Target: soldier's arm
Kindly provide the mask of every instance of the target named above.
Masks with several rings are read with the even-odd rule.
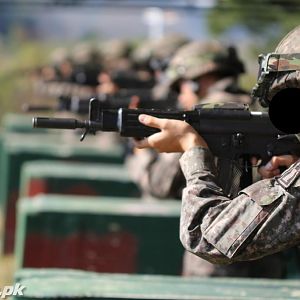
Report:
[[[153,151],[143,151],[139,150],[126,158],[126,166],[133,181],[138,185],[145,196],[150,195],[154,197],[162,199],[169,198],[176,198],[181,199],[181,194],[182,190],[185,186],[185,179],[181,171],[179,160],[181,153],[170,153],[154,154]]]
[[[279,177],[275,179],[268,179],[262,180],[243,190],[237,198],[233,199],[227,198],[216,184],[215,169],[213,158],[204,140],[187,124],[181,121],[173,120],[164,120],[145,116],[140,119],[143,124],[159,128],[161,132],[157,133],[138,143],[139,148],[152,147],[162,152],[185,152],[181,158],[181,166],[187,182],[187,186],[183,193],[183,200],[181,216],[180,237],[185,248],[199,256],[214,263],[230,263],[235,261],[255,259],[287,248],[300,242],[300,208],[299,204],[300,196],[300,160]]]
[[[300,208],[298,204],[300,197],[300,161],[294,165],[279,177],[275,179],[266,179],[258,182],[241,191],[239,196],[232,200],[224,196],[222,190],[216,185],[213,158],[209,150],[199,147],[195,147],[184,153],[181,159],[181,165],[187,181],[187,186],[183,193],[183,200],[181,216],[181,227],[180,238],[186,249],[214,263],[230,263],[235,261],[255,259],[295,245],[300,242],[300,234],[299,230],[300,222]]]
[[[156,158],[148,167],[146,172],[148,179],[148,184],[147,188],[150,194],[155,197],[163,199],[166,198],[176,198],[180,199],[182,190],[185,185],[185,180],[180,168],[179,162],[180,154],[176,153],[160,153]]]

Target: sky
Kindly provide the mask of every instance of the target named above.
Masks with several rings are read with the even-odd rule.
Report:
[[[40,38],[51,39],[77,39],[89,34],[98,35],[104,38],[133,37],[147,37],[149,34],[149,25],[147,25],[145,15],[145,8],[112,8],[106,7],[88,8],[84,8],[61,7],[62,8],[53,8],[28,10],[28,8],[23,10],[11,10],[2,15],[0,12],[0,32],[1,30],[1,23],[8,19],[11,25],[11,20],[23,22],[24,26],[28,26],[36,31]],[[177,32],[184,33],[188,36],[194,39],[207,37],[207,28],[205,19],[206,9],[165,9],[161,12],[165,15],[166,23],[164,27],[164,32]]]

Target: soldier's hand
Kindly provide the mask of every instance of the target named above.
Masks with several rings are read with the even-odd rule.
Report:
[[[187,123],[183,121],[166,119],[157,118],[152,116],[146,115],[139,115],[139,121],[144,125],[160,129],[161,131],[150,136],[140,141],[135,142],[136,147],[141,149],[144,148],[153,148],[160,152],[184,152],[196,146],[208,148],[207,144],[204,140],[194,129],[194,128]]]
[[[258,171],[260,175],[261,175],[263,179],[270,178],[271,178],[280,174],[280,171],[279,167],[286,167],[288,168],[290,166],[299,159],[298,157],[291,155],[284,155],[280,156],[273,156],[271,160],[264,166],[260,167]]]

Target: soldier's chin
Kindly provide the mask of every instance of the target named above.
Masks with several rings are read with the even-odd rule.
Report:
[[[296,134],[300,133],[300,89],[296,88],[287,88],[280,91],[274,96],[270,102],[269,107],[269,116],[271,121],[276,128],[285,133],[290,134]]]

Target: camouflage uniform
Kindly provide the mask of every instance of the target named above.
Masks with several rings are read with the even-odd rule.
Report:
[[[240,191],[238,197],[231,199],[226,197],[216,183],[216,174],[213,156],[209,150],[199,147],[195,147],[184,153],[180,160],[181,167],[187,182],[187,187],[183,190],[180,232],[180,238],[185,248],[191,252],[213,263],[224,264],[247,260],[254,260],[283,250],[295,245],[299,245],[300,239],[300,208],[299,204],[300,196],[300,159],[282,174],[271,179],[261,180]],[[285,67],[277,60],[276,69],[273,75],[268,71],[272,64],[270,60],[261,77],[267,79],[264,88],[268,87],[267,92],[261,102],[266,105],[270,102],[276,93],[286,88],[299,88],[299,76],[300,64],[294,59],[287,59],[286,54],[291,53],[290,57],[298,57],[300,42],[300,25],[287,35],[275,50],[277,57],[285,57]],[[263,80],[259,80],[253,94],[261,96],[260,89]]]
[[[234,199],[229,199],[225,197],[222,191],[215,182],[215,169],[213,157],[209,150],[201,148],[193,148],[183,154],[180,160],[181,167],[187,182],[187,186],[184,190],[182,198],[181,226],[180,238],[186,249],[213,263],[221,264],[244,260],[256,259],[299,243],[300,239],[299,233],[300,215],[300,209],[298,203],[300,195],[300,160],[280,176],[273,179],[261,180],[239,192],[239,196]]]
[[[151,150],[143,150],[127,157],[126,161],[126,165],[131,177],[139,186],[142,192],[144,200],[153,197],[163,199],[170,198],[181,199],[182,194],[182,190],[185,186],[185,181],[179,165],[179,159],[182,154],[180,153],[167,153],[159,154]]]
[[[226,53],[226,51],[234,51],[233,48],[227,49],[215,42],[208,43],[196,42],[192,42],[180,48],[172,60],[166,72],[167,82],[170,87],[175,87],[178,82],[182,78],[192,80],[198,77],[219,70],[229,75],[215,82],[209,89],[204,99],[201,99],[201,103],[232,102],[236,102],[250,104],[251,100],[249,96],[237,84],[237,76],[244,71],[242,64],[234,53]],[[126,161],[135,180],[140,186],[146,197],[153,196],[160,199],[171,198],[181,199],[182,195],[182,191],[186,184],[184,176],[180,168],[179,161],[182,153],[167,153],[157,154],[150,150],[144,151]],[[220,266],[214,265],[186,251],[183,260],[183,276],[221,276],[244,277],[272,277],[277,278],[282,276],[282,266],[278,256],[273,256],[255,263],[242,262],[234,264],[230,266]],[[271,265],[277,266],[271,270],[267,267]],[[220,60],[215,62],[215,56]],[[223,61],[219,58],[223,56]],[[231,69],[234,64],[233,71]]]

